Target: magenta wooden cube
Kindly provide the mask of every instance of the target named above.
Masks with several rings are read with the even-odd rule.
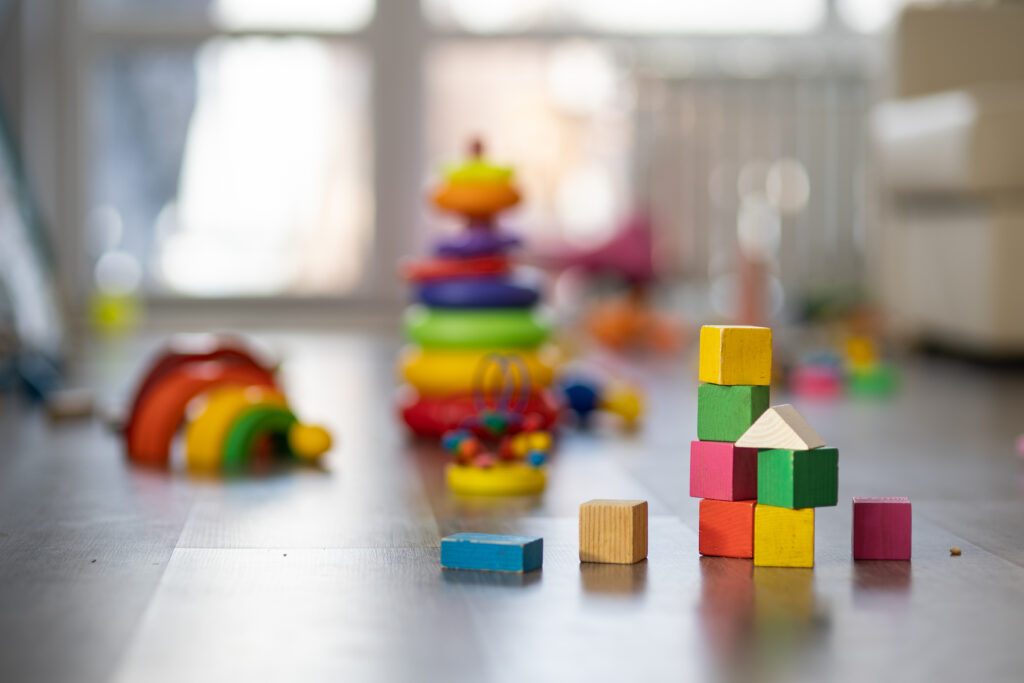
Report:
[[[757,499],[757,471],[758,449],[737,447],[731,442],[693,441],[691,445],[690,458],[690,497],[729,501]]]
[[[912,515],[910,499],[905,497],[854,497],[852,500],[853,510],[852,552],[854,560],[911,560]]]

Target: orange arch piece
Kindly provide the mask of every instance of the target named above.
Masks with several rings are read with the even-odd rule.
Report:
[[[243,341],[227,335],[202,335],[197,337],[189,336],[175,337],[152,363],[139,383],[133,399],[129,413],[129,419],[124,428],[126,439],[130,441],[135,427],[134,418],[146,395],[159,384],[164,376],[169,375],[182,366],[214,360],[256,368],[264,367],[245,346]]]
[[[273,376],[265,368],[222,361],[209,361],[184,365],[164,374],[162,378],[143,395],[132,416],[132,430],[126,433],[126,443],[129,456],[133,461],[144,464],[163,466],[168,462],[171,442],[184,417],[187,404],[196,396],[212,387],[232,385],[254,385],[275,387]]]

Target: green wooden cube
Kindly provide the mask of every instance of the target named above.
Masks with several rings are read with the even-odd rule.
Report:
[[[698,387],[698,439],[702,441],[736,441],[769,406],[769,385],[721,385],[705,383]]]
[[[836,505],[838,493],[838,451],[834,448],[818,448],[810,450],[770,449],[760,450],[758,456],[758,504],[795,509]]]

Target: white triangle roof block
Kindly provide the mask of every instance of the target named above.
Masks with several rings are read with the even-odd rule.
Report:
[[[768,408],[735,443],[736,447],[747,447],[769,449],[807,450],[825,446],[825,442],[792,405],[784,404]]]

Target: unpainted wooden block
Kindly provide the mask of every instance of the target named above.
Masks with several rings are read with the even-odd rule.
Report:
[[[812,567],[814,562],[814,531],[815,513],[813,508],[796,510],[760,504],[755,507],[754,536],[754,564],[758,566],[801,567]]]
[[[692,441],[690,452],[690,497],[730,501],[757,498],[757,473],[758,453],[757,449],[739,448],[732,443],[711,441]]]
[[[754,550],[754,532],[756,500],[725,501],[705,499],[700,501],[699,512],[699,553],[703,555],[743,558],[752,558]]]
[[[764,411],[745,433],[736,442],[737,446],[772,449],[808,450],[824,446],[825,442],[792,405],[785,404],[771,407]]]
[[[638,562],[646,558],[648,543],[648,505],[646,501],[632,500],[599,500],[587,501],[580,506],[579,525],[580,561],[626,564]]]
[[[759,451],[757,469],[757,501],[762,504],[793,509],[832,506],[837,505],[838,485],[838,450],[834,448],[821,448],[810,450],[771,449]]]
[[[707,325],[701,328],[699,350],[699,381],[723,385],[769,385],[771,380],[772,334],[771,329],[766,327]]]
[[[911,560],[912,520],[912,510],[909,498],[903,497],[854,497],[852,501],[853,511],[852,534],[852,551],[854,560]]]
[[[508,572],[527,572],[541,567],[543,554],[543,539],[538,537],[476,533],[456,533],[441,540],[441,564],[443,568]]]
[[[717,441],[736,442],[769,406],[769,385],[722,385],[705,383],[698,386],[698,416],[697,425],[698,439],[705,441]]]

